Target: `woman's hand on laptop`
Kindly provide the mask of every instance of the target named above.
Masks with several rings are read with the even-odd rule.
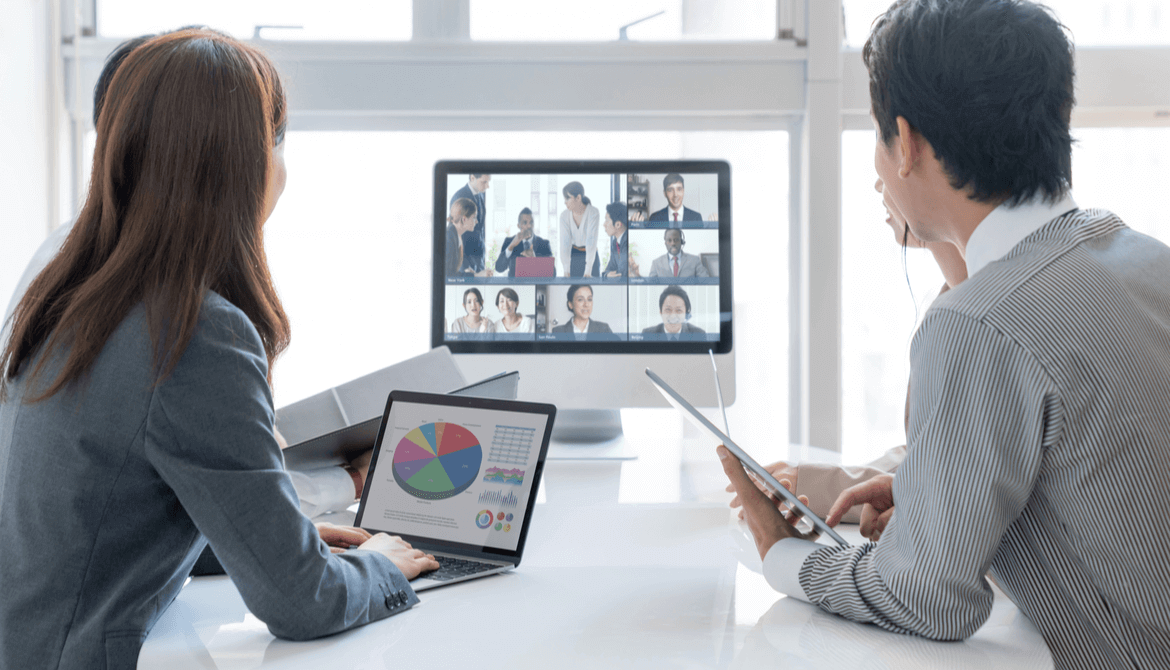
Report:
[[[799,532],[793,525],[799,521],[800,515],[794,512],[781,512],[774,500],[760,490],[748,475],[739,460],[733,456],[726,447],[721,446],[716,449],[727,476],[743,507],[742,516],[750,529],[762,560],[776,542],[786,538],[811,539],[816,537]],[[807,497],[799,496],[800,501],[807,504]]]
[[[397,536],[390,536],[384,533],[377,533],[359,546],[357,550],[365,550],[378,552],[390,559],[399,569],[408,580],[418,577],[422,572],[439,569],[439,564],[433,556],[415,548]]]
[[[369,532],[359,528],[338,526],[327,522],[320,522],[315,525],[323,541],[329,546],[332,553],[341,553],[351,546],[360,545],[372,537]]]

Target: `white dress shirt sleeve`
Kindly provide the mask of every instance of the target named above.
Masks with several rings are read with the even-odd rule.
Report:
[[[799,580],[799,572],[807,557],[823,546],[811,541],[793,538],[786,538],[775,543],[766,554],[763,561],[763,573],[770,586],[779,592],[805,602],[811,602]]]
[[[355,502],[355,490],[353,478],[345,468],[334,466],[303,471],[290,470],[288,472],[298,496],[302,513],[311,518],[319,516],[330,511],[343,511]]]

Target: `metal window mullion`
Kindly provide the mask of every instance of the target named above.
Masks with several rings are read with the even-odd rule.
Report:
[[[463,41],[470,40],[470,0],[413,0],[412,11],[412,41]]]
[[[805,175],[807,186],[807,216],[802,222],[807,235],[807,259],[802,274],[807,286],[808,317],[802,333],[806,355],[807,403],[802,409],[807,420],[807,444],[837,451],[841,450],[842,419],[841,338],[841,184],[842,18],[840,2],[810,2],[808,6],[808,75],[806,100],[807,158]]]

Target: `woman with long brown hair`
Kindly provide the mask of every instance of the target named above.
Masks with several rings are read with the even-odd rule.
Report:
[[[437,565],[432,558],[385,534],[371,537],[358,550],[332,554],[311,522],[301,514],[276,442],[269,370],[289,341],[289,324],[269,275],[261,230],[284,188],[285,96],[275,69],[259,51],[214,31],[188,30],[157,37],[131,52],[114,77],[100,117],[88,200],[59,254],[34,281],[18,306],[0,364],[0,637],[0,667],[134,667],[144,636],[176,595],[208,540],[252,612],[280,637],[303,639],[332,633],[394,614],[417,602],[407,580]]]

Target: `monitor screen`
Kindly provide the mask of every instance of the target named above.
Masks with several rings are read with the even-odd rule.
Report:
[[[730,217],[730,169],[724,161],[442,161],[435,165],[432,345],[446,345],[455,353],[669,353],[730,352],[732,340]]]

